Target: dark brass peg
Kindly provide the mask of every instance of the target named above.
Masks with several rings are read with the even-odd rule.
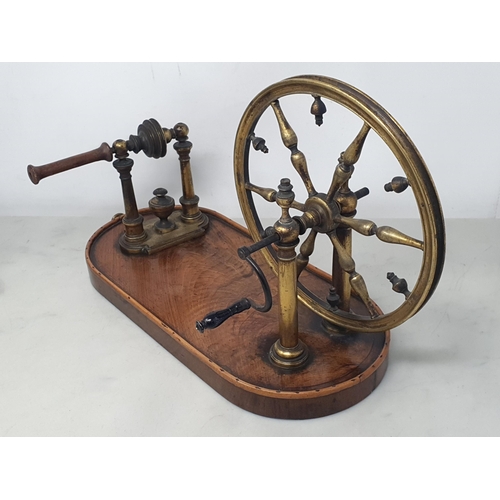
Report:
[[[264,153],[268,153],[269,151],[265,143],[267,141],[261,137],[257,137],[253,134],[249,137],[251,138],[253,147],[256,151],[260,151]]]
[[[320,96],[312,96],[314,97],[314,101],[311,107],[310,113],[311,112],[315,117],[315,121],[316,125],[321,126],[323,123],[323,116],[327,111],[326,105],[322,101]]]
[[[354,192],[354,194],[358,200],[366,196],[370,193],[369,189],[366,187],[364,187]]]
[[[340,297],[337,293],[335,286],[331,286],[329,290],[329,293],[326,299],[332,310],[337,310],[340,302]]]
[[[387,275],[387,279],[391,282],[392,286],[392,290],[398,293],[401,293],[405,295],[405,298],[408,298],[411,292],[408,288],[407,282],[404,278],[400,278],[390,271]]]
[[[404,177],[403,177],[398,176],[393,178],[391,182],[384,185],[384,188],[386,192],[390,192],[392,191],[398,193],[400,193],[407,189],[408,186],[410,185],[408,179]]]

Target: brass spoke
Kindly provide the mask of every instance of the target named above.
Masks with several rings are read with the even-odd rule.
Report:
[[[340,161],[337,166],[334,173],[330,187],[327,194],[327,201],[330,202],[332,201],[335,194],[341,186],[347,182],[350,178],[354,170],[352,166],[348,166],[343,163],[340,158]]]
[[[339,215],[334,220],[346,226],[363,235],[368,236],[375,234],[377,227],[375,223],[369,220],[359,219],[355,219],[350,217],[346,217]]]
[[[277,191],[275,189],[262,187],[253,184],[249,182],[245,182],[245,187],[246,189],[255,193],[259,195],[264,199],[269,202],[275,202],[276,200]],[[305,204],[294,200],[290,207],[303,212],[305,211]]]
[[[359,160],[362,150],[365,141],[368,133],[370,130],[370,126],[364,123],[360,131],[353,141],[342,155],[342,159],[345,164],[351,166],[355,164]]]
[[[366,284],[363,278],[355,269],[355,262],[337,238],[335,231],[328,233],[328,234],[337,254],[340,266],[345,273],[349,274],[349,278],[350,284],[353,290],[363,302],[368,310],[368,311],[372,319],[379,315],[374,304],[369,296]]]
[[[327,200],[331,201],[338,190],[342,185],[350,179],[354,170],[353,165],[359,160],[365,140],[371,127],[364,122],[361,130],[346,150],[346,151],[342,153],[334,173],[330,187],[327,194]]]
[[[424,242],[403,233],[395,228],[388,226],[382,226],[378,227],[374,222],[367,220],[350,218],[339,215],[335,220],[352,229],[360,234],[367,236],[375,235],[382,241],[387,243],[398,244],[413,247],[422,250],[424,249]]]
[[[355,271],[355,262],[340,242],[337,237],[335,231],[331,231],[328,235],[333,245],[338,256],[339,263],[342,269],[349,274]]]
[[[376,235],[380,240],[388,243],[397,244],[413,247],[424,251],[424,242],[412,237],[405,234],[396,229],[389,226],[382,226],[377,228]]]
[[[298,277],[308,264],[310,255],[313,253],[314,249],[315,241],[317,234],[316,230],[312,229],[309,234],[300,247],[300,251],[296,259],[297,265],[297,275]]]
[[[305,204],[294,200],[291,205],[291,208],[293,208],[300,211],[305,212]]]
[[[317,193],[313,185],[309,175],[306,158],[302,152],[297,148],[298,142],[297,136],[285,117],[281,108],[278,99],[270,104],[275,113],[278,122],[283,143],[291,152],[291,161],[295,169],[301,178],[310,197]]]
[[[350,278],[350,282],[351,286],[354,291],[361,299],[367,308],[372,319],[379,315],[368,293],[367,289],[366,284],[362,276],[356,272],[352,272]]]
[[[245,188],[259,195],[267,201],[271,202],[275,202],[276,200],[277,191],[275,189],[262,187],[253,184],[249,182],[245,182]]]

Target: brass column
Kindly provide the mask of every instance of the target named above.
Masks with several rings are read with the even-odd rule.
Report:
[[[344,271],[340,265],[337,253],[334,249],[333,256],[333,284],[340,299],[338,307],[343,311],[350,312],[350,304],[351,292],[350,275]],[[336,233],[340,244],[345,248],[350,256],[352,253],[352,230],[349,228],[337,228]]]
[[[183,196],[179,200],[182,207],[182,220],[186,222],[197,222],[203,217],[198,207],[199,197],[195,195],[193,182],[190,163],[190,152],[192,148],[192,143],[188,139],[189,128],[183,123],[179,123],[174,126],[174,133],[177,140],[173,147],[178,152],[181,170],[181,176]]]
[[[333,267],[332,271],[333,279],[333,284],[340,298],[339,309],[350,313],[350,304],[351,292],[350,275],[342,269],[336,250],[333,253]],[[337,193],[334,199],[338,204],[340,208],[341,216],[353,218],[356,214],[357,202],[357,195],[353,193],[349,187],[349,181],[346,181]],[[352,255],[352,228],[339,226],[336,230],[337,239],[349,256]]]
[[[133,244],[145,240],[147,236],[144,230],[143,223],[143,217],[139,213],[132,182],[131,170],[134,164],[133,160],[128,157],[125,140],[117,140],[113,145],[117,159],[113,162],[113,166],[119,174],[121,182],[124,204],[125,214],[122,220],[124,231],[120,241],[123,246],[128,247],[127,243]]]
[[[282,368],[296,368],[302,366],[308,358],[308,350],[304,343],[299,339],[298,332],[297,270],[296,247],[299,242],[299,223],[290,217],[289,210],[294,200],[294,194],[289,179],[282,179],[278,189],[276,200],[282,211],[282,215],[273,227],[281,240],[276,244],[278,265],[279,317],[279,338],[272,346],[270,352],[270,358],[273,363]]]
[[[281,345],[286,348],[294,348],[298,343],[298,314],[296,294],[297,286],[296,249],[296,243],[288,246],[277,245],[279,296],[280,311],[279,320],[279,332]]]

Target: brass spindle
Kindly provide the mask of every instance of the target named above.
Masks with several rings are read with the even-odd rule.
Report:
[[[182,207],[182,220],[186,222],[198,222],[203,216],[198,207],[199,197],[195,195],[190,162],[190,152],[192,148],[192,144],[188,139],[189,128],[183,123],[179,123],[174,126],[174,131],[177,141],[173,147],[178,152],[181,171],[181,178],[183,195],[179,201]]]
[[[308,349],[299,338],[298,329],[297,273],[296,248],[299,241],[299,223],[290,217],[289,210],[294,198],[294,194],[289,179],[282,179],[277,196],[277,202],[283,212],[279,220],[275,223],[274,228],[281,240],[276,244],[278,267],[278,287],[280,311],[279,316],[279,338],[272,346],[269,355],[273,363],[283,368],[295,368],[304,364],[308,357]]]
[[[270,202],[275,202],[276,200],[277,191],[275,189],[262,187],[253,184],[249,182],[245,182],[245,188],[257,194],[267,201]]]

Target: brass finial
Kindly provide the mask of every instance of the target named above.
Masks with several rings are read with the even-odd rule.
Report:
[[[256,137],[253,133],[250,137],[253,147],[256,151],[260,151],[266,154],[270,151],[269,150],[266,145],[266,140],[261,137]]]
[[[127,143],[125,140],[119,139],[113,142],[112,148],[116,157],[116,158],[120,159],[125,158],[129,156],[128,153]]]
[[[400,278],[392,272],[388,272],[387,275],[387,279],[391,282],[392,286],[392,290],[398,293],[401,293],[405,295],[405,298],[408,298],[411,292],[409,291],[407,282],[404,278]]]
[[[315,95],[313,95],[314,99],[310,112],[315,116],[315,121],[316,125],[321,126],[323,123],[323,116],[327,111],[326,105],[325,105],[321,99],[321,96]]]
[[[174,210],[175,203],[173,198],[167,195],[168,191],[163,188],[158,188],[153,191],[154,198],[149,201],[149,206],[152,211],[159,219],[154,226],[156,231],[161,234],[172,231],[175,227],[175,223],[167,220]]]
[[[175,125],[173,129],[175,136],[175,137],[179,142],[185,141],[188,139],[189,129],[187,125],[181,122]]]
[[[386,192],[393,192],[400,193],[407,189],[410,184],[409,183],[408,178],[398,176],[393,178],[391,182],[384,185],[384,188]]]
[[[335,286],[331,286],[329,290],[329,293],[326,299],[332,310],[334,310],[338,309],[338,306],[340,302],[340,297],[337,293]]]

